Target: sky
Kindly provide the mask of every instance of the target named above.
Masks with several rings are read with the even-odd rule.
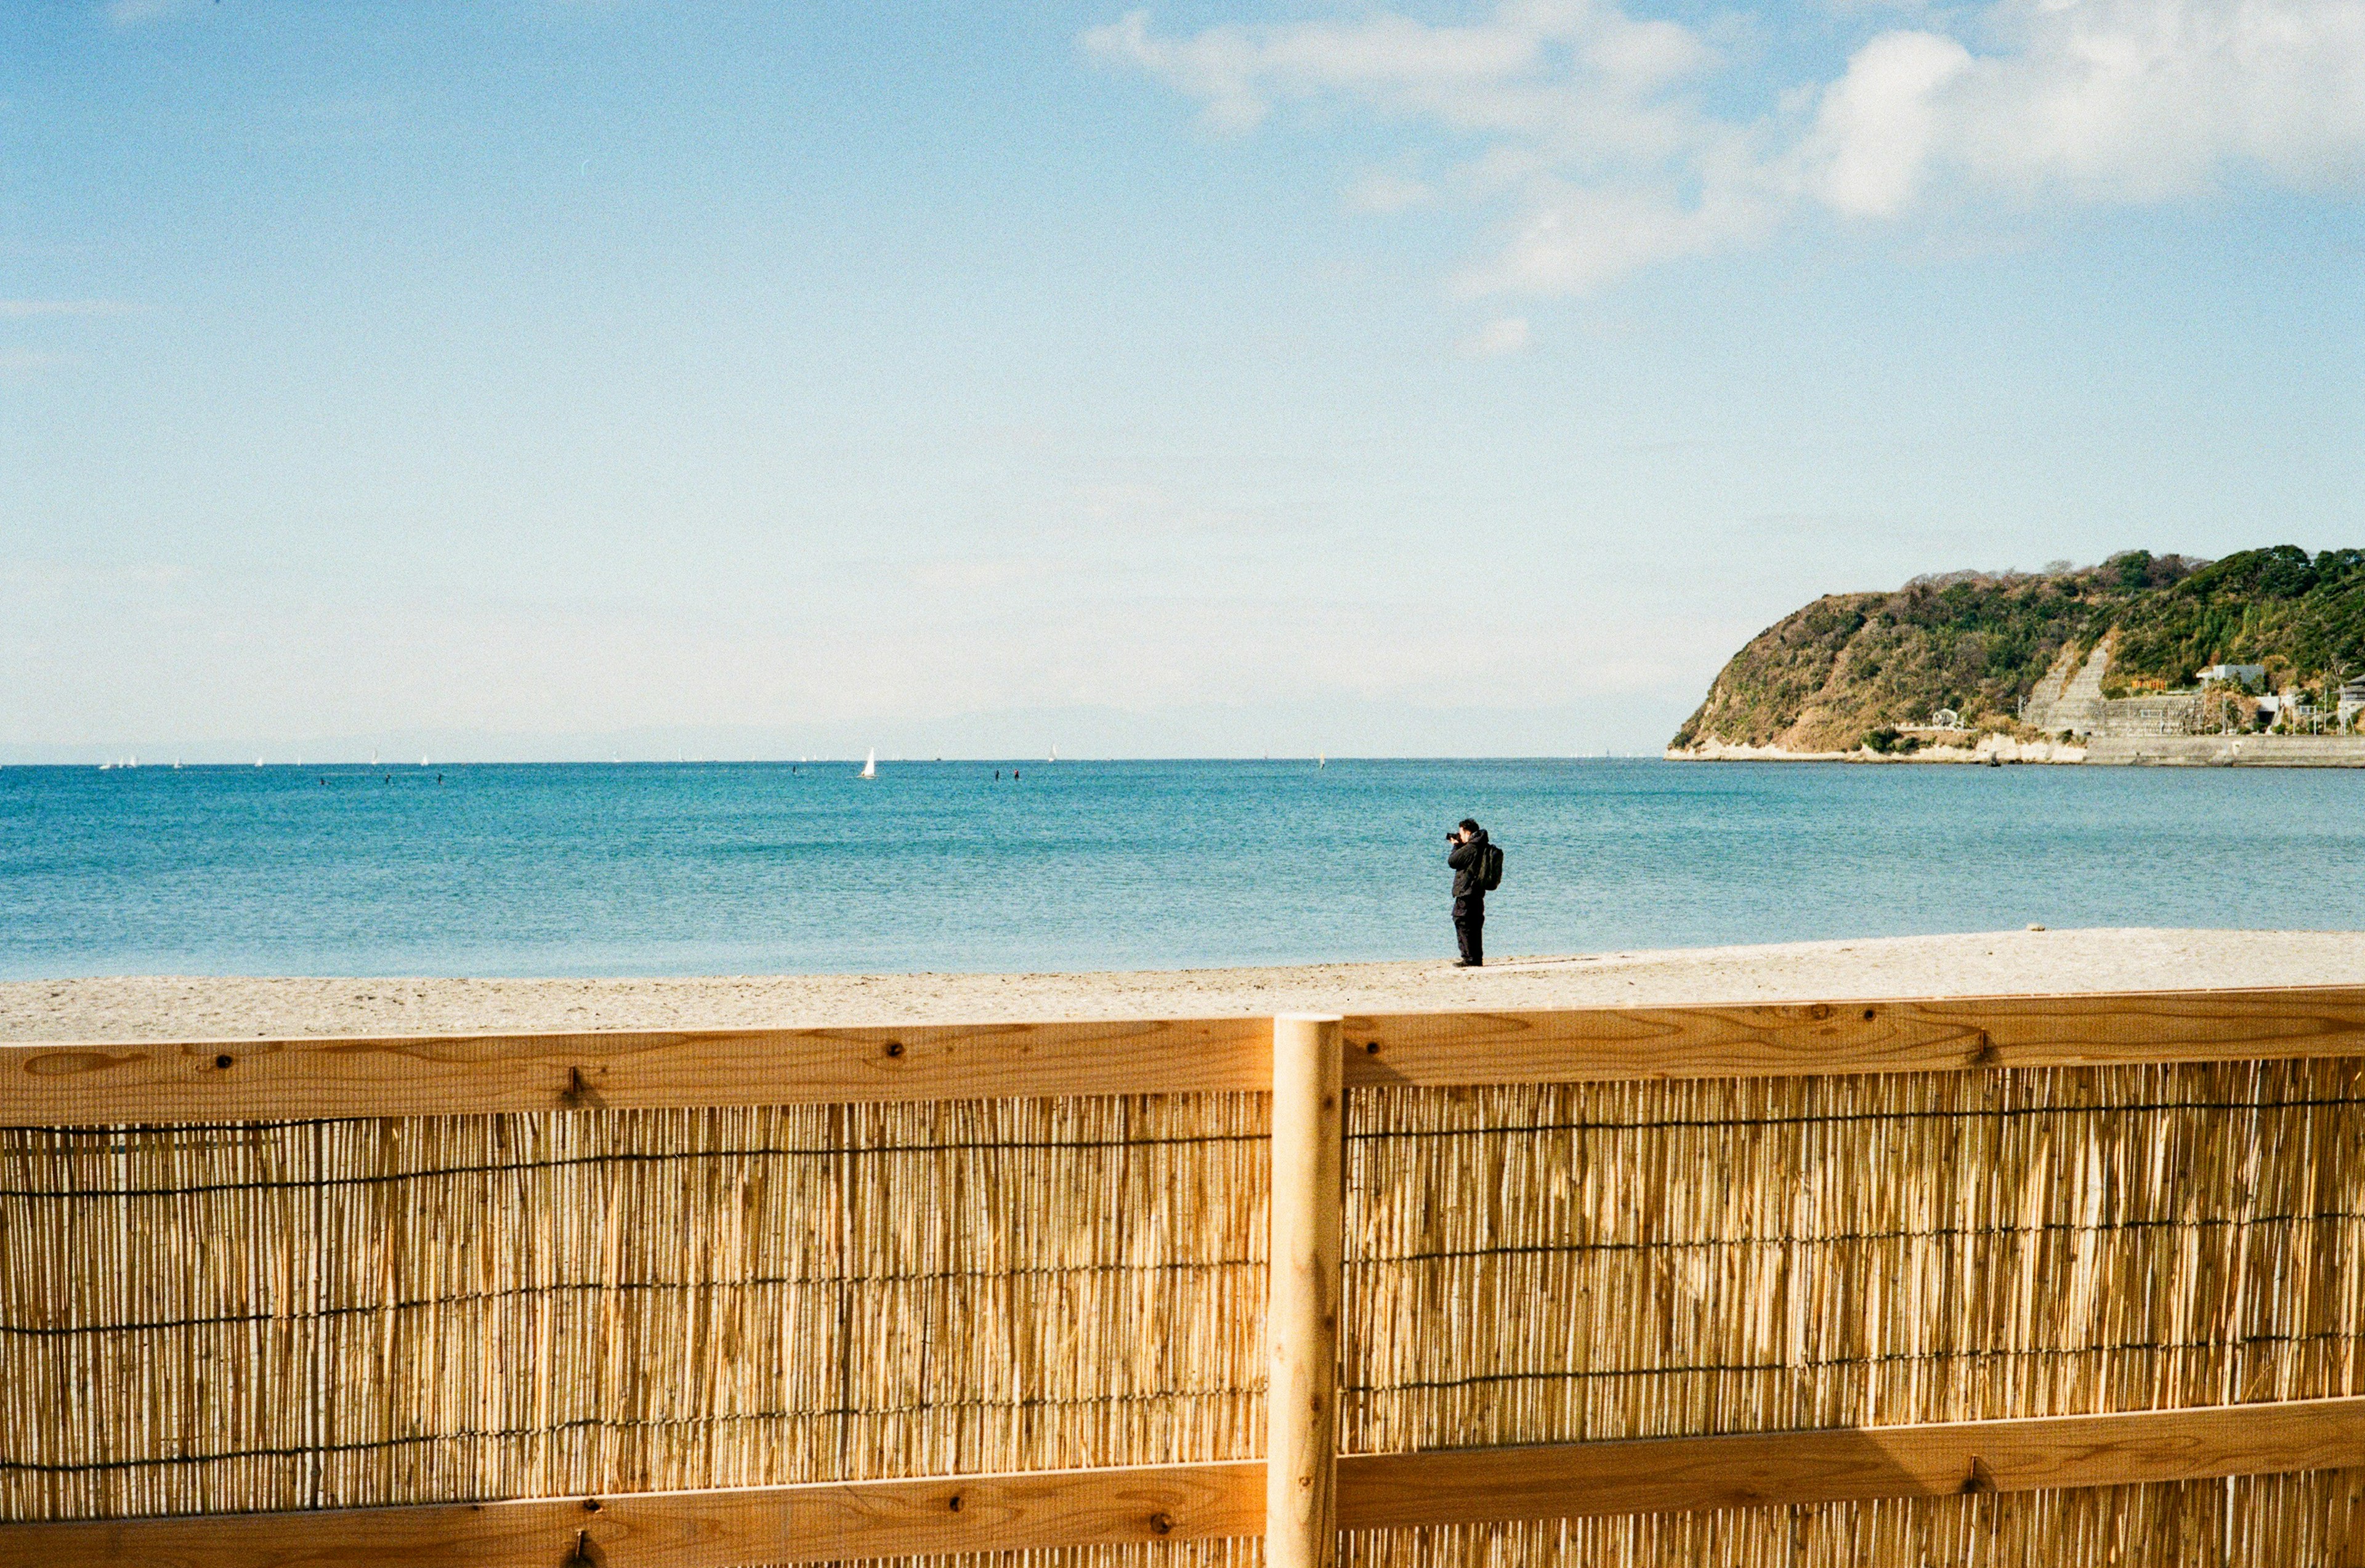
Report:
[[[31,0],[0,9],[0,760],[572,756],[1521,755],[1655,752],[1747,638],[1811,598],[1962,567],[2033,569],[2135,547],[2212,556],[2255,545],[2365,543],[2365,0],[2003,0],[1351,5],[665,6],[651,0],[512,0],[378,6],[236,0]]]

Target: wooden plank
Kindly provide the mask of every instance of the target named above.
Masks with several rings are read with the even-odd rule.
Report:
[[[582,1545],[600,1568],[701,1568],[1258,1534],[1265,1524],[1266,1466],[1255,1461],[1202,1464],[181,1518],[0,1525],[0,1568],[378,1568],[388,1562],[424,1568],[566,1563]],[[1338,1462],[1338,1524],[1354,1529],[2069,1488],[2365,1467],[2365,1396],[2129,1414],[1342,1457]]]
[[[1346,1082],[1351,1088],[1743,1076],[1776,1076],[2365,1056],[2365,987],[2300,988],[1517,1012],[1350,1015],[1345,1022]]]
[[[1674,1511],[2113,1485],[2365,1466],[2365,1396],[2311,1401],[2113,1415],[1343,1457],[1339,1476],[1341,1526],[1362,1529]]]
[[[1260,1461],[554,1499],[121,1521],[0,1525],[0,1568],[491,1568],[510,1563],[552,1568],[576,1561],[610,1568],[738,1568],[742,1565],[1254,1535],[1263,1527],[1263,1465]]]
[[[0,1126],[242,1119],[1267,1090],[1271,1020],[1250,1017],[823,1029],[512,1034],[0,1046]],[[1357,1015],[1344,1020],[1346,1086],[1447,1085],[1680,1077],[1752,1076],[2365,1056],[2365,987],[2324,987],[1743,1005]]]
[[[1258,1090],[1269,1087],[1270,1019],[1244,1018],[884,1027],[304,1038],[0,1047],[0,1125],[49,1125],[546,1111],[575,1108],[678,1107]]]
[[[1266,1315],[1268,1440],[1265,1498],[1265,1568],[1334,1568],[1337,1560],[1338,1349],[1343,1251],[1343,1100],[1339,1017],[1293,1014],[1273,1020],[1268,1306]]]

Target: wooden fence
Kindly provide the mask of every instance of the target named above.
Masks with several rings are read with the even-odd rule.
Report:
[[[1796,1521],[1849,1504],[1859,1542],[1994,1529],[2013,1495],[2121,1487],[2079,1515],[2012,1515],[2050,1562],[2105,1561],[2112,1508],[2183,1520],[2172,1562],[2365,1561],[2365,989],[2253,991],[1263,1019],[6,1046],[0,1059],[0,1567],[570,1563],[665,1568],[1261,1541],[1269,1567],[1470,1560],[1471,1529],[1742,1509],[1708,1534],[1620,1535],[1627,1561],[1806,1562]],[[596,1215],[538,1213],[523,1183],[566,1160],[461,1159],[453,1141],[600,1117],[621,1140],[580,1159],[750,1164],[712,1125],[625,1114],[1104,1098],[1130,1104],[1118,1133],[936,1139],[901,1214],[958,1215],[948,1186],[1014,1149],[1139,1149],[1150,1096],[1269,1104],[1263,1128],[1234,1116],[1200,1143],[1267,1147],[1257,1182],[1171,1201],[1269,1213],[1266,1250],[1157,1267],[1261,1271],[1261,1300],[1194,1295],[1205,1313],[1260,1313],[1260,1424],[1255,1456],[862,1477],[779,1436],[717,1466],[742,1479],[837,1468],[835,1479],[664,1489],[645,1454],[564,1495],[485,1495],[486,1475],[436,1465],[437,1436],[401,1411],[397,1292],[348,1303],[333,1263],[219,1256],[221,1238],[346,1226],[364,1271],[433,1271],[432,1242],[561,1250],[544,1229],[596,1231],[599,1247],[757,1259],[765,1237],[713,1240],[734,1214],[810,1215],[854,1198],[787,1199],[744,1170],[682,1199],[696,1233],[646,1238],[630,1202]],[[859,1322],[806,1357],[786,1305],[772,1344],[713,1309],[600,1385],[719,1379],[724,1361],[844,1364],[861,1356]],[[369,1403],[429,1457],[342,1481],[326,1416],[287,1417],[300,1439],[209,1448],[207,1412],[243,1429],[269,1399]],[[1059,1193],[1069,1254],[1109,1257],[1165,1223],[1152,1165],[1125,1166],[1126,1199]],[[499,1384],[550,1346],[610,1345],[614,1317],[471,1345],[439,1378]],[[1765,1355],[1681,1367],[1586,1362],[1586,1343],[1706,1344],[1736,1312]],[[1502,1404],[1481,1384],[1687,1388],[1682,1399]],[[1207,1417],[1157,1417],[1166,1449],[1239,1450],[1232,1397]],[[1218,1362],[1227,1325],[1154,1324],[1104,1304],[1102,1317]],[[1796,1423],[1780,1413],[1877,1408],[2010,1410],[1978,1419]],[[1058,1355],[992,1372],[994,1419],[1035,1420],[1026,1380]],[[1453,1435],[1618,1424],[1647,1435],[1467,1444]],[[946,1286],[958,1295],[1034,1268],[1014,1242]],[[723,1392],[690,1390],[676,1425],[752,1420]],[[465,1173],[395,1211],[339,1209],[452,1170]],[[913,1442],[949,1406],[920,1399],[879,1429]],[[846,1421],[859,1399],[844,1392],[765,1420]],[[1445,1240],[1362,1262],[1392,1223]],[[209,1497],[268,1494],[308,1506],[227,1512]],[[287,1164],[297,1129],[347,1166]],[[1883,1499],[1951,1499],[1952,1513],[1878,1513]],[[600,1301],[647,1282],[551,1282]],[[1788,1546],[1726,1543],[1788,1518]],[[1495,1227],[1467,1247],[1445,1244],[1482,1209]],[[388,1506],[312,1506],[356,1484]],[[1437,1356],[1474,1352],[1494,1371],[1435,1370]],[[658,1282],[695,1303],[722,1278]],[[2225,1477],[2315,1477],[2241,1493]],[[1178,1401],[1170,1385],[1093,1398]],[[861,1271],[833,1252],[839,1302]],[[1794,1215],[1752,1232],[1733,1215]],[[567,1424],[534,1427],[538,1455]]]

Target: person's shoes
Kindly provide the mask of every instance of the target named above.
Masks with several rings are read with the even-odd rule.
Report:
[[[1457,959],[1453,961],[1452,967],[1462,968],[1483,967],[1466,959]]]

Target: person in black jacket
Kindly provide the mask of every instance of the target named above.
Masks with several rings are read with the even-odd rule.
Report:
[[[1485,890],[1482,879],[1488,840],[1486,832],[1473,819],[1464,818],[1456,831],[1448,834],[1447,866],[1454,872],[1452,913],[1461,955],[1454,967],[1483,967],[1483,928],[1485,918]]]

